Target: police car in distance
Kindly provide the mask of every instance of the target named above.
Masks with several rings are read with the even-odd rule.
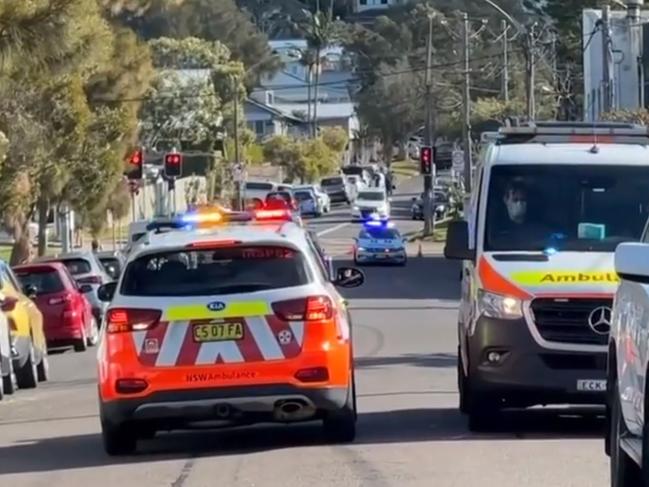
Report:
[[[153,223],[143,242],[132,250],[119,281],[102,286],[99,297],[110,303],[98,353],[99,408],[104,448],[109,455],[132,454],[140,438],[149,438],[161,430],[230,426],[266,422],[286,423],[321,420],[327,437],[334,442],[353,441],[356,429],[356,399],[350,313],[337,288],[357,287],[364,282],[364,274],[356,268],[339,268],[332,272],[331,261],[312,240],[308,231],[293,221],[289,211],[263,209],[250,212],[209,213],[199,212],[166,222]]]
[[[371,220],[365,223],[358,236],[355,240],[355,245],[353,251],[354,257],[354,261],[357,265],[369,263],[380,263],[406,265],[407,261],[407,254],[405,246],[405,240],[392,222],[377,220]]]

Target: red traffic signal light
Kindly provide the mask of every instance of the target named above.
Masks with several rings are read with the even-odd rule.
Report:
[[[169,153],[165,155],[164,162],[164,172],[167,177],[180,177],[182,172],[182,158],[181,154],[177,153]]]
[[[129,162],[129,166],[126,174],[129,180],[137,180],[142,179],[143,175],[143,150],[136,150],[130,155]]]
[[[422,146],[420,149],[420,170],[421,174],[429,175],[432,174],[433,160],[433,151],[432,147],[428,146]]]

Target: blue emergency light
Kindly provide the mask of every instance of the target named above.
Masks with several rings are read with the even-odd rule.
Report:
[[[374,220],[369,220],[364,223],[364,226],[373,228],[382,227],[388,228],[392,228],[394,227],[394,223],[387,220],[388,219],[384,220],[376,219]]]

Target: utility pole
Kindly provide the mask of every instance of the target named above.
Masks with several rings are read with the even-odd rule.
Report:
[[[426,119],[425,146],[434,147],[433,122],[432,124],[433,110],[433,91],[432,68],[432,53],[433,13],[428,15],[429,25],[427,43],[426,74]],[[434,230],[434,213],[433,206],[434,202],[433,185],[433,179],[435,171],[435,162],[433,158],[432,165],[432,175],[424,174],[424,213],[424,235],[430,235]]]
[[[509,41],[508,36],[509,28],[508,24],[506,20],[501,20],[502,41],[503,45],[503,68],[501,82],[502,82],[501,93],[502,97],[505,102],[509,102]]]
[[[463,116],[464,120],[463,127],[464,153],[464,182],[465,190],[468,195],[471,191],[472,185],[472,152],[471,129],[471,122],[470,118],[471,112],[470,83],[470,40],[471,34],[468,13],[462,12],[463,30],[462,42],[463,46],[464,75],[463,98]]]
[[[526,94],[527,102],[527,116],[528,120],[535,120],[535,66],[536,62],[535,55],[535,47],[534,26],[531,26],[529,30],[526,33],[526,60],[527,96]]]
[[[238,100],[239,102],[239,80],[237,76],[233,76],[234,88],[233,86],[234,102],[233,112],[234,134],[234,149],[235,167],[239,168],[240,164],[239,127]],[[235,210],[241,210],[241,182],[238,178],[235,181]]]
[[[612,108],[612,94],[610,62],[611,62],[610,49],[611,45],[610,18],[610,6],[605,4],[602,8],[601,30],[602,36],[602,49],[603,71],[602,88],[603,94],[602,113],[610,112]]]

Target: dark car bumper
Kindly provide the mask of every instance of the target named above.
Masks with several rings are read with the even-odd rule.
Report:
[[[524,407],[542,404],[605,404],[605,390],[583,390],[584,387],[592,388],[606,379],[606,352],[565,351],[545,348],[538,344],[533,337],[525,320],[501,320],[482,317],[478,321],[474,334],[468,338],[467,350],[469,355],[469,375],[472,389],[491,397],[504,400],[512,407]],[[502,358],[497,362],[490,362],[488,358],[491,352],[498,352]]]
[[[335,203],[343,202],[347,202],[348,198],[347,193],[343,190],[339,191],[337,191],[327,192],[328,196],[329,196],[330,202]]]
[[[301,388],[287,384],[200,389],[157,392],[145,397],[119,399],[100,403],[102,420],[111,424],[119,424],[131,422],[155,423],[159,426],[173,428],[197,422],[220,420],[251,422],[278,421],[275,414],[282,402],[295,401],[305,404],[305,413],[310,413],[302,420],[319,418],[327,412],[340,410],[347,401],[348,390],[344,388]],[[227,418],[219,416],[217,411],[225,407],[229,412]]]

